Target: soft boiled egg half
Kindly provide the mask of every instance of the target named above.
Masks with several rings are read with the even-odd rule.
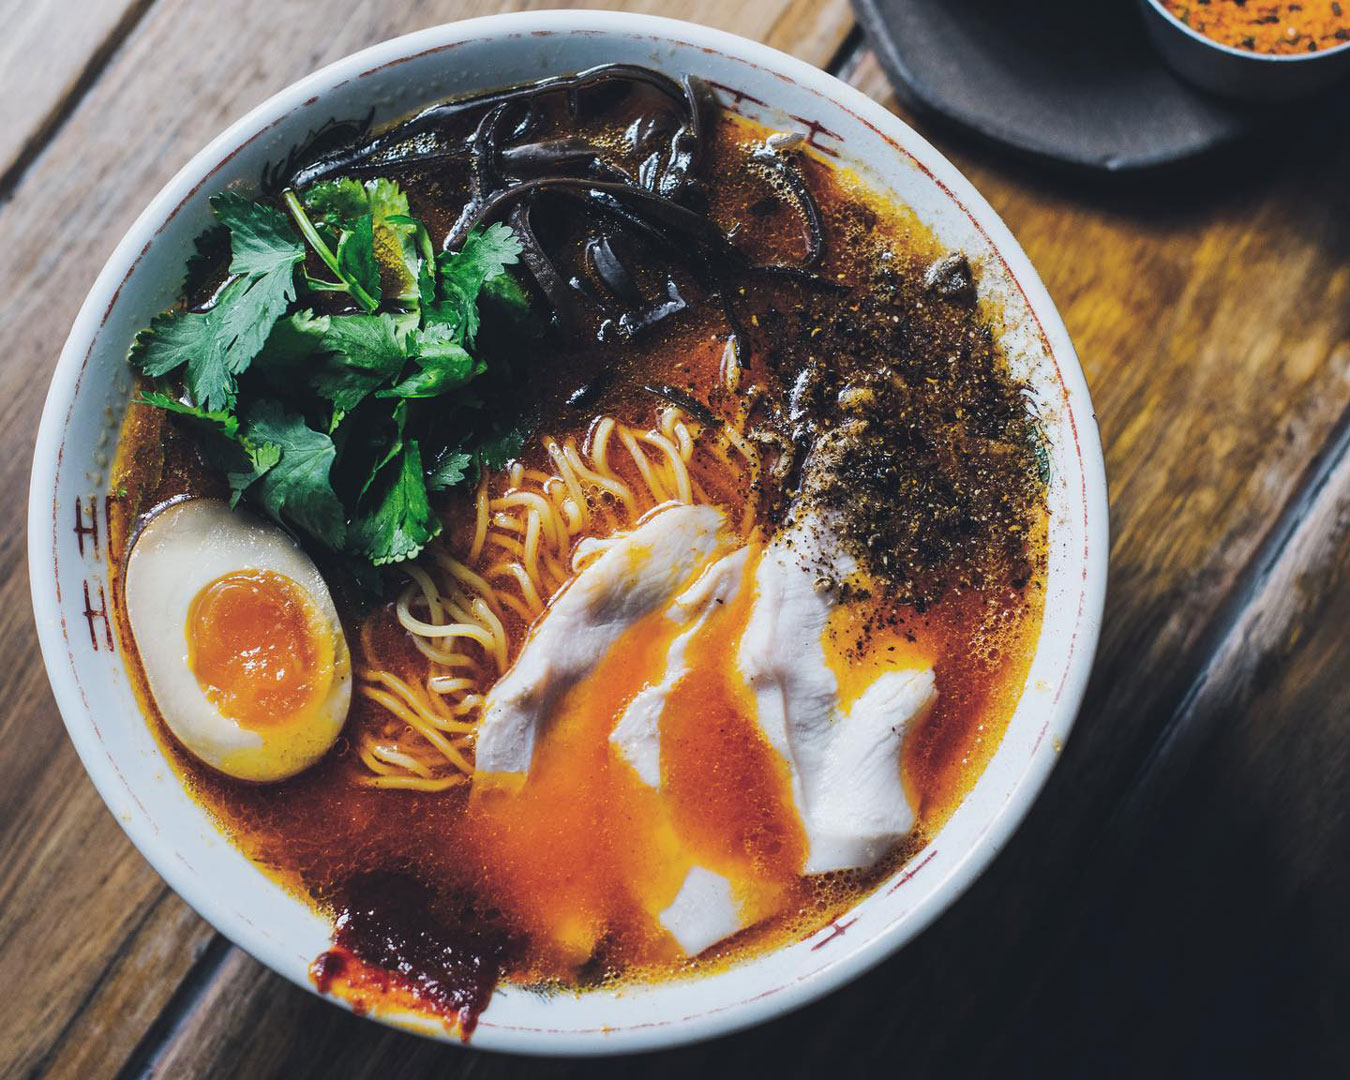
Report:
[[[340,622],[327,587],[311,559],[281,529],[214,499],[193,499],[168,506],[151,519],[135,541],[126,567],[126,609],[149,691],[167,727],[188,751],[223,774],[249,781],[275,781],[294,775],[317,761],[335,742],[345,721],[351,698],[351,661]]]

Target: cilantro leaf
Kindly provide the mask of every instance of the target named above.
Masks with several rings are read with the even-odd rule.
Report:
[[[376,179],[366,183],[373,220],[375,258],[380,268],[382,279],[392,287],[385,290],[404,303],[421,303],[423,293],[422,280],[427,265],[435,266],[429,238],[423,225],[408,215],[408,198],[392,180]]]
[[[397,378],[408,358],[407,329],[389,314],[336,316],[331,318],[323,338],[324,348],[333,354],[323,368],[312,377],[311,384],[315,391],[343,412],[350,412],[367,396],[388,380]]]
[[[241,373],[266,342],[273,326],[296,297],[294,269],[304,258],[305,249],[285,215],[265,203],[253,202],[233,193],[226,193],[212,199],[213,212],[230,230],[232,255],[229,273],[241,275],[239,295],[226,304],[224,295],[214,310],[221,311],[221,326],[230,340],[228,365],[232,373]]]
[[[428,306],[426,321],[442,324],[462,342],[472,344],[479,329],[478,297],[485,284],[498,278],[506,272],[505,268],[518,262],[522,246],[510,229],[501,223],[495,223],[485,229],[476,228],[468,234],[459,252],[443,252],[437,259],[438,282],[436,303]]]
[[[377,392],[379,397],[396,397],[408,399],[432,398],[463,385],[471,379],[477,370],[473,358],[460,346],[450,346],[455,350],[454,354],[419,355],[415,358],[421,369],[393,387]]]
[[[391,215],[384,220],[391,226],[407,226],[410,231],[402,244],[406,264],[410,270],[415,270],[414,275],[417,293],[415,297],[405,294],[402,299],[415,300],[423,306],[435,303],[437,270],[434,248],[428,231],[424,224],[412,217],[403,215]],[[415,259],[409,258],[408,250],[411,245]]]
[[[361,249],[362,242],[349,240],[349,232],[334,228],[327,228],[328,233],[339,232],[338,247],[356,244],[340,260],[319,228],[325,225],[325,218],[321,216],[319,225],[315,224],[307,208],[295,191],[288,188],[281,195],[283,203],[303,236],[318,257],[339,280],[334,283],[311,278],[306,271],[306,283],[311,289],[346,292],[363,311],[373,314],[379,306],[378,300],[370,294],[352,270],[356,268],[357,274],[364,275],[364,253]],[[373,265],[373,253],[368,260]]]
[[[141,373],[152,378],[159,378],[187,363],[196,355],[213,348],[213,328],[209,325],[210,313],[171,311],[154,317],[149,327],[139,332],[133,341],[129,358]]]
[[[462,386],[486,368],[481,361],[476,361],[453,337],[445,328],[434,325],[417,335],[415,360],[420,369],[391,388],[379,391],[379,397],[430,398]]]
[[[404,432],[408,414],[407,403],[402,400],[392,403],[371,397],[349,415],[345,414],[333,434],[339,462],[333,480],[333,486],[344,505],[350,508],[359,507],[386,464],[397,457],[404,448]]]
[[[251,367],[265,378],[272,393],[284,398],[292,397],[298,387],[306,386],[325,349],[324,341],[330,322],[330,316],[316,316],[312,310],[302,309],[280,319],[273,327],[262,350]]]
[[[280,460],[280,448],[273,444],[256,442],[242,434],[238,418],[230,412],[210,412],[183,402],[159,391],[146,391],[140,396],[143,402],[188,419],[197,425],[201,434],[200,445],[207,458],[225,473],[231,489],[231,506],[236,505],[243,492]]]
[[[157,316],[146,329],[136,335],[129,354],[130,361],[146,376],[159,378],[185,365],[184,383],[191,398],[208,412],[224,411],[233,399],[235,384],[229,364],[227,331],[222,325],[219,304],[206,313],[175,311]],[[231,296],[232,284],[222,295],[221,303],[225,303]]]
[[[383,178],[378,178],[365,182],[364,189],[368,206],[378,228],[392,224],[406,227],[414,221],[410,217],[409,201],[396,182]]]
[[[393,432],[383,453],[371,469],[359,492],[358,501],[364,498],[384,467],[404,449],[404,432],[407,414],[407,401],[400,400],[395,406],[389,418],[389,426]]]
[[[480,294],[480,300],[485,299],[495,303],[506,313],[517,321],[525,321],[533,316],[533,306],[529,294],[514,273],[506,272],[485,282]]]
[[[462,452],[448,452],[425,477],[429,491],[441,491],[458,485],[466,480],[469,470],[473,463],[472,455]]]
[[[414,557],[441,531],[441,522],[431,510],[422,469],[420,450],[416,440],[410,440],[397,458],[387,464],[369,494],[372,503],[358,514],[352,525],[353,540],[360,551],[378,567]]]
[[[423,260],[420,265],[417,278],[418,298],[420,303],[424,306],[434,303],[436,294],[435,267],[435,260]]]
[[[277,321],[272,328],[262,352],[255,362],[264,368],[277,368],[290,374],[300,370],[306,362],[325,350],[325,341],[330,328],[330,315],[316,315],[311,309],[302,309]]]
[[[272,443],[255,443],[249,439],[240,443],[248,459],[248,466],[244,468],[236,468],[227,471],[227,480],[231,489],[231,507],[235,506],[248,487],[272,468],[279,463],[282,455],[282,448]]]
[[[331,317],[323,337],[324,346],[340,356],[346,365],[352,368],[383,372],[386,376],[396,374],[408,355],[406,340],[408,328],[389,314],[369,315],[355,314]]]
[[[282,271],[288,272],[304,255],[304,247],[286,216],[274,207],[266,203],[253,201],[233,192],[226,192],[211,198],[211,207],[218,220],[230,230],[231,248],[230,273],[259,277]]]
[[[341,550],[346,539],[345,510],[333,490],[330,474],[337,455],[331,436],[310,429],[301,417],[286,413],[278,402],[266,399],[253,402],[245,414],[243,430],[246,437],[256,443],[269,443],[280,449],[277,459],[257,481],[253,489],[262,505],[275,519],[292,523],[329,548]]]
[[[266,342],[275,324],[285,313],[295,295],[292,266],[258,277],[241,277],[229,285],[210,314],[218,317],[218,339],[222,344],[225,367],[234,376],[246,370]]]
[[[315,218],[315,225],[329,232],[329,239],[336,244],[336,258],[340,271],[360,284],[367,294],[378,301],[383,280],[391,286],[390,292],[400,300],[414,301],[419,298],[418,284],[422,260],[419,250],[421,224],[409,216],[408,198],[394,181],[379,177],[362,183],[354,179],[345,178],[317,183],[300,196],[304,206]]]
[[[233,278],[206,312],[172,312],[159,316],[133,342],[129,359],[143,373],[155,379],[185,365],[184,382],[194,402],[210,413],[228,408],[235,395],[235,376],[246,370],[295,296],[294,268],[304,258],[304,249],[283,215],[265,204],[254,203],[232,192],[213,198],[212,211],[229,230],[232,256],[229,271]]]
[[[487,427],[484,401],[512,398],[511,346],[495,365],[496,379],[485,396],[466,386],[488,369],[475,344],[483,306],[519,321],[529,314],[530,296],[508,268],[519,261],[520,243],[503,224],[472,231],[459,252],[437,255],[425,224],[410,215],[408,197],[393,180],[328,180],[300,192],[283,190],[278,205],[227,192],[211,200],[219,224],[201,238],[190,268],[188,300],[210,299],[198,310],[177,309],[158,315],[134,341],[129,359],[147,377],[175,381],[146,391],[142,400],[189,423],[201,452],[229,483],[234,501],[242,498],[363,570],[367,587],[378,587],[377,567],[414,557],[442,530],[428,494],[461,485],[485,468],[498,468],[521,451],[526,431]],[[363,313],[320,315],[307,306],[329,293],[344,293]],[[305,264],[311,251],[328,270],[322,278],[312,276]],[[418,402],[439,397],[434,408]]]
[[[367,182],[365,187],[373,220],[376,255],[381,267],[400,282],[400,299],[415,299],[422,257],[424,226],[410,215],[408,198],[395,182],[379,178]],[[426,236],[428,253],[431,244]]]
[[[524,425],[497,432],[479,442],[479,457],[482,467],[495,470],[503,467],[518,456],[524,447],[528,431]]]
[[[439,261],[442,274],[469,289],[471,283],[474,294],[485,283],[505,273],[505,268],[518,262],[523,246],[509,227],[499,222],[482,229],[474,228],[465,239],[458,253],[445,253]]]
[[[472,343],[478,328],[478,320],[472,304],[464,296],[457,294],[457,286],[440,285],[437,290],[439,295],[444,296],[449,292],[454,293],[452,297],[424,305],[422,315],[424,325],[429,329],[434,329],[440,334],[458,341]]]
[[[236,439],[239,433],[239,419],[230,412],[220,411],[212,412],[183,402],[160,391],[143,391],[139,397],[141,402],[178,415],[189,417],[209,425],[227,438]]]
[[[336,258],[339,270],[344,275],[354,281],[377,303],[381,295],[381,278],[374,250],[373,216],[367,213],[355,219],[350,228],[342,232],[336,251]]]
[[[304,190],[302,198],[305,207],[317,218],[317,222],[336,232],[340,232],[344,222],[368,212],[369,204],[365,189],[359,181],[349,178],[340,178],[335,180],[321,181]]]
[[[331,318],[326,315],[317,315],[310,309],[302,309],[278,321],[273,328],[266,345],[268,359],[285,362],[307,359],[323,348],[323,344],[330,328]]]

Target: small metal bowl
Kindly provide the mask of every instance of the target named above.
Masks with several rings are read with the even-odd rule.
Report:
[[[1299,54],[1275,55],[1242,50],[1223,44],[1196,31],[1165,9],[1159,0],[1139,0],[1145,23],[1155,46],[1174,71],[1198,87],[1225,96],[1252,101],[1285,101],[1309,95],[1328,88],[1350,73],[1350,41],[1330,49]]]

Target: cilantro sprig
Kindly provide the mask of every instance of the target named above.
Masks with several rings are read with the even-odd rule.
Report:
[[[147,376],[160,377],[185,367],[184,381],[193,403],[210,412],[229,411],[235,395],[236,377],[247,370],[264,344],[273,324],[283,315],[296,296],[294,269],[305,258],[305,249],[282,214],[268,204],[252,202],[228,191],[210,200],[215,217],[229,230],[231,255],[227,281],[207,311],[175,310],[158,316],[147,329],[138,334],[131,348],[131,361]]]
[[[191,427],[201,452],[227,477],[234,501],[243,500],[322,547],[378,567],[415,557],[441,530],[429,494],[471,482],[477,467],[493,467],[520,449],[520,432],[498,430],[482,416],[481,396],[467,386],[500,366],[478,346],[485,315],[522,327],[529,322],[530,297],[510,269],[518,260],[521,246],[509,228],[499,224],[472,231],[458,252],[435,252],[425,225],[411,214],[407,196],[392,180],[341,179],[281,193],[280,204],[228,192],[211,199],[216,224],[199,238],[180,305],[158,316],[134,340],[128,359],[153,384],[140,400],[178,416]]]

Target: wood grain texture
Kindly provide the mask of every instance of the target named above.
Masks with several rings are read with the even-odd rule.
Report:
[[[224,943],[214,931],[161,882],[158,893],[137,905],[137,922],[121,940],[120,945],[45,1056],[32,1070],[35,1075],[76,1080],[107,1073],[109,1063],[129,1059],[165,1008],[164,990],[172,991],[195,970],[209,948],[217,943],[223,952]],[[161,992],[147,992],[148,987],[161,986]]]
[[[48,375],[83,295],[118,239],[153,194],[187,158],[228,123],[274,91],[328,61],[390,36],[449,20],[525,5],[443,0],[412,5],[363,5],[337,9],[325,3],[236,3],[227,21],[205,0],[160,0],[145,13],[49,145],[34,157],[0,213],[0,329],[11,362],[0,365],[0,475],[12,491],[26,490],[31,450]],[[0,986],[25,988],[0,994],[0,1029],[24,1034],[0,1048],[0,1075],[29,1075],[44,1069],[86,1076],[112,1075],[136,1045],[146,1025],[167,1005],[209,932],[170,894],[130,845],[82,773],[49,695],[32,631],[21,520],[0,527],[0,591],[14,617],[0,621],[0,638],[12,675],[0,684],[0,733],[8,748],[0,758]],[[798,51],[808,59],[826,62],[848,31],[847,4],[785,0],[748,6],[689,1],[628,5],[721,26]],[[164,948],[164,933],[182,943],[180,948]],[[162,912],[146,924],[146,911],[159,908]],[[103,1033],[80,1048],[77,1039]]]
[[[1189,816],[1148,872],[1155,884],[1188,864],[1197,890],[1205,874],[1185,857],[1236,818],[1243,838],[1281,877],[1256,915],[1295,911],[1316,930],[1344,908],[1344,846],[1345,648],[1340,634],[1350,602],[1339,474],[1333,467],[1319,492],[1300,491],[1350,400],[1350,150],[1294,130],[1280,153],[1164,182],[1096,191],[1028,171],[938,133],[930,133],[1011,224],[1062,310],[1094,391],[1112,482],[1112,586],[1102,647],[1088,702],[1055,776],[1030,819],[990,871],[939,923],[894,960],[811,1009],[732,1038],[641,1060],[643,1073],[671,1077],[716,1068],[794,1075],[903,1069],[912,1076],[943,1075],[1024,1061],[1060,1069],[1057,1015],[1087,1017],[1100,992],[1095,961],[1140,978],[1111,936],[1129,913],[1098,895],[1120,881],[1093,871],[1132,826],[1112,817],[1143,775],[1162,775],[1137,821],[1156,838],[1169,811]],[[635,1063],[525,1062],[438,1046],[355,1019],[284,982],[236,951],[222,948],[131,849],[83,776],[49,699],[31,630],[20,528],[0,527],[0,642],[14,672],[0,688],[0,985],[25,991],[0,995],[0,1025],[12,1036],[0,1052],[0,1074],[244,1076],[627,1075]],[[392,12],[373,4],[335,14],[331,5],[239,3],[234,21],[222,24],[212,4],[156,0],[0,211],[0,335],[15,360],[0,365],[0,478],[21,491],[46,376],[81,298],[118,236],[174,168],[243,109],[322,62],[394,33],[500,5],[428,3]],[[716,4],[693,0],[644,8],[728,26],[824,64],[849,32],[843,3]],[[1184,798],[1194,775],[1144,771],[1160,733],[1220,731],[1217,753],[1188,748],[1214,805]],[[848,68],[849,79],[884,101],[890,94],[865,51]],[[1233,887],[1241,884],[1239,849],[1225,844],[1206,865]],[[1286,813],[1311,839],[1285,849],[1274,824]],[[1163,921],[1169,896],[1160,888],[1133,894]],[[1099,1046],[1086,1035],[1071,1044],[1085,1072]],[[1289,715],[1314,717],[1310,738],[1292,739]],[[1323,972],[1346,974],[1345,951],[1327,953]]]
[[[1024,1000],[1028,986],[1063,928],[1081,932],[1104,898],[1077,885],[1086,860],[1113,859],[1098,850],[1111,811],[1126,797],[1169,718],[1186,709],[1198,672],[1208,667],[1226,687],[1234,670],[1212,666],[1246,637],[1245,623],[1226,621],[1232,605],[1245,612],[1262,555],[1350,398],[1350,238],[1340,217],[1350,155],[1311,141],[1293,146],[1290,158],[1243,176],[1196,175],[1168,187],[1094,192],[1075,190],[943,140],[944,146],[1011,224],[1060,304],[1093,387],[1113,481],[1113,584],[1100,660],[1080,723],[1052,782],[1026,825],[990,871],[939,923],[893,961],[801,1014],[716,1043],[642,1059],[644,1074],[673,1077],[716,1067],[804,1076],[846,1065],[849,1072],[893,1067],[900,1060],[912,1076],[980,1074],[1023,1055],[1055,1068],[1054,994]],[[288,1015],[289,1039],[245,1059],[250,1069],[317,1076],[342,1065],[360,1075],[393,1065],[404,1075],[573,1075],[575,1064],[511,1062],[438,1048],[392,1032],[371,1033],[347,1018],[323,1020],[323,1007],[256,967],[234,971],[236,994],[253,1011]],[[225,1062],[185,1027],[170,1057],[187,1074],[205,1075]],[[1094,973],[1069,952],[1060,982],[1091,1002]],[[886,94],[866,57],[851,76],[878,96]],[[587,1065],[585,1075],[626,1075],[633,1060]],[[1287,565],[1307,564],[1308,551],[1296,550]],[[1292,615],[1286,611],[1271,624],[1277,635]],[[217,1024],[211,1024],[211,1046],[222,1045]]]
[[[1349,409],[1252,569],[1249,586],[1208,664],[1200,673],[1135,788],[1104,830],[1083,878],[1071,888],[1055,941],[1042,950],[1042,966],[1024,973],[1021,995],[966,1062],[971,1074],[986,1074],[1015,1053],[1030,1073],[1082,1074],[1108,1067],[1117,1074],[1343,1076],[1350,1067],[1350,941],[1345,932],[1350,870],[1344,854],[1350,844],[1350,685],[1345,627],[1350,613],[1350,414]],[[1058,1038],[1028,1040],[1038,1014],[1056,1016]],[[1097,993],[1081,994],[1087,971]]]
[[[738,1037],[641,1060],[644,1073],[672,1077],[714,1067],[806,1075],[846,1064],[851,1073],[902,1061],[915,1076],[986,1071],[1027,1051],[1027,1036],[1046,1032],[1040,1064],[1055,1067],[1049,993],[1023,1001],[1030,976],[1063,926],[1083,933],[1082,910],[1095,911],[1110,877],[1077,888],[1080,861],[1099,849],[1104,823],[1128,791],[1169,718],[1185,708],[1198,671],[1207,664],[1224,687],[1235,672],[1214,662],[1244,640],[1245,624],[1223,622],[1230,605],[1246,611],[1254,566],[1346,404],[1350,358],[1347,266],[1350,240],[1338,217],[1350,159],[1308,143],[1280,168],[1226,179],[1215,195],[1203,174],[1168,188],[1093,193],[1074,190],[944,141],[944,146],[1009,221],[1059,301],[1092,382],[1113,480],[1113,588],[1099,668],[1082,719],[1056,776],[1030,821],[993,869],[951,913],[894,961],[816,1007]],[[248,1015],[284,1015],[287,1037],[240,1049],[244,1027],[228,1038],[198,1009],[165,1051],[173,1072],[204,1076],[231,1060],[259,1073],[317,1076],[342,1065],[360,1076],[393,1066],[402,1075],[573,1075],[575,1064],[512,1062],[449,1050],[339,1016],[247,961],[230,970],[232,999],[247,1003]],[[886,89],[866,56],[851,68],[853,80],[885,100]],[[1069,955],[1059,975],[1080,994],[1093,980]],[[634,1061],[587,1065],[585,1075],[626,1074]],[[1285,563],[1302,566],[1310,555],[1300,548]],[[1287,611],[1270,625],[1287,626]]]
[[[0,91],[0,200],[4,197],[18,171],[77,103],[83,90],[95,80],[109,57],[152,0],[106,0],[74,6],[61,0],[0,0]]]

